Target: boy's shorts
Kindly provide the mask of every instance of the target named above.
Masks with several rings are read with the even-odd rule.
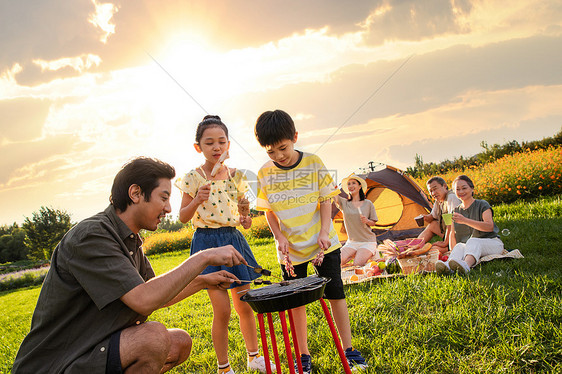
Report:
[[[345,294],[341,277],[341,252],[339,248],[325,255],[321,266],[314,266],[316,273],[320,276],[329,278],[332,280],[327,283],[324,292],[324,298],[329,299],[345,299]],[[286,272],[285,265],[281,264],[282,273],[285,280],[303,278],[307,277],[307,269],[309,261],[295,266],[294,267],[296,278],[292,277]]]

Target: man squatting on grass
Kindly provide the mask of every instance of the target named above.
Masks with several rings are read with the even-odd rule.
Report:
[[[428,242],[436,235],[443,239],[432,244],[439,249],[440,253],[446,253],[449,249],[449,238],[453,227],[445,225],[442,218],[442,214],[447,213],[452,213],[455,208],[461,204],[460,198],[459,200],[453,191],[449,190],[445,180],[439,176],[434,176],[427,181],[427,187],[430,195],[435,199],[435,203],[431,212],[423,217],[425,222],[430,223],[417,238],[423,238],[423,243]]]
[[[33,316],[30,331],[20,346],[12,371],[14,373],[158,373],[167,371],[185,361],[190,353],[192,342],[187,332],[179,329],[168,329],[159,322],[144,322],[153,311],[176,303],[204,288],[218,288],[226,290],[237,279],[229,273],[222,271],[205,275],[198,275],[209,265],[234,266],[245,262],[241,255],[231,246],[208,249],[190,257],[175,269],[157,277],[141,248],[142,242],[138,232],[142,229],[155,230],[161,219],[170,211],[171,179],[175,177],[175,169],[166,163],[148,158],[137,158],[124,165],[114,179],[109,206],[102,212],[79,223],[66,234],[53,252],[50,269],[45,279]]]

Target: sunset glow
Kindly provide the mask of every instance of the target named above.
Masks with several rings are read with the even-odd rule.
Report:
[[[196,125],[206,113],[219,114],[229,127],[232,143],[229,165],[256,171],[268,158],[252,135],[256,118],[265,110],[284,109],[294,117],[299,134],[298,149],[317,153],[340,179],[373,160],[402,168],[412,165],[417,153],[427,162],[479,153],[481,142],[496,143],[539,139],[559,132],[562,124],[562,10],[557,1],[515,1],[506,6],[504,1],[366,1],[344,6],[340,1],[314,1],[283,4],[273,1],[159,2],[152,0],[129,2],[90,0],[63,1],[51,0],[41,3],[26,1],[6,2],[0,9],[0,30],[4,49],[0,59],[0,199],[2,206],[0,224],[19,222],[44,205],[67,210],[75,221],[102,210],[108,202],[109,192],[114,175],[127,160],[139,155],[157,157],[172,164],[180,176],[204,161],[193,148]],[[179,193],[172,194],[173,216],[179,207]]]

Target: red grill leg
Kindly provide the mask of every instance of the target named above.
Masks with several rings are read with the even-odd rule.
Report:
[[[346,374],[353,374],[350,368],[341,345],[338,334],[333,321],[329,310],[323,298],[320,298],[320,302],[321,304],[327,321],[335,344],[339,354],[344,370]]]
[[[289,335],[288,331],[286,318],[285,313],[285,311],[280,311],[279,314],[284,340],[285,348],[287,356],[287,361],[289,366],[289,370],[290,374],[295,374],[295,371],[294,366],[292,363],[293,361]]]
[[[281,366],[277,347],[275,335],[273,322],[272,318],[271,313],[267,313],[267,317],[269,326],[271,342],[276,365],[277,373],[281,373]]]
[[[299,374],[303,372],[302,368],[301,357],[298,342],[296,335],[295,325],[294,323],[292,310],[290,309],[286,312],[288,312],[292,338],[293,340],[293,345],[295,350],[296,360]]]
[[[266,374],[272,374],[271,367],[267,364],[270,362],[269,358],[269,354],[267,342],[267,338],[265,328],[264,318],[262,313],[257,314],[259,326],[262,345],[262,349],[264,354],[264,359],[266,363]]]

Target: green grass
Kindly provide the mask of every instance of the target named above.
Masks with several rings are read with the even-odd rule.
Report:
[[[366,355],[371,366],[366,373],[513,373],[562,372],[562,279],[561,275],[562,205],[560,196],[494,207],[495,218],[500,229],[509,228],[510,235],[501,237],[508,249],[519,249],[526,258],[517,260],[497,260],[479,265],[466,277],[456,276],[446,277],[413,275],[402,279],[347,286],[346,290],[353,335],[353,344]],[[155,312],[150,318],[168,326],[186,329],[195,340],[191,358],[173,373],[214,373],[216,369],[210,334],[212,313],[206,292],[202,292],[173,307]],[[32,311],[39,293],[39,287],[0,293],[0,331],[1,373],[9,372],[19,344],[29,329]],[[338,373],[342,371],[318,302],[308,305],[309,329],[309,343],[317,373]],[[245,350],[236,315],[232,313],[230,328],[230,360],[237,373],[245,373]],[[251,245],[260,264],[279,275],[273,243],[270,239],[253,240]],[[158,275],[177,265],[188,257],[188,251],[173,254],[152,256],[151,261]],[[274,318],[279,332],[279,317]]]

